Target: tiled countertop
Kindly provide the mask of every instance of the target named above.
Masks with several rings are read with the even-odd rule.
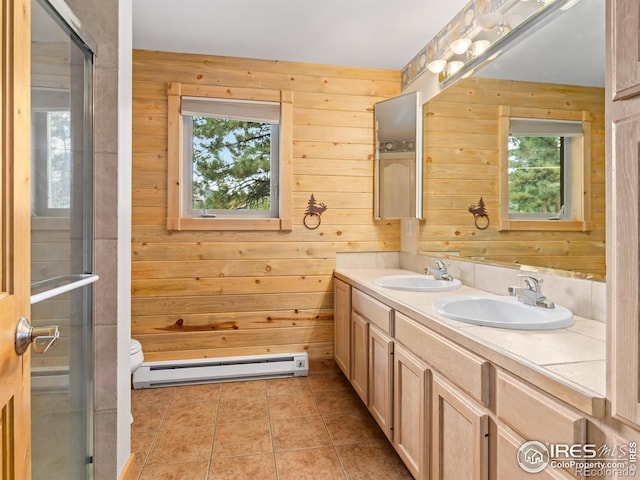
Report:
[[[574,323],[570,328],[536,331],[511,330],[472,325],[448,319],[435,313],[432,308],[434,300],[453,295],[492,294],[462,285],[461,289],[451,292],[416,292],[393,290],[373,285],[374,278],[387,275],[415,273],[407,270],[395,269],[362,269],[340,268],[335,271],[336,276],[455,342],[471,350],[495,364],[521,377],[547,392],[593,416],[600,417],[604,415],[606,388],[606,359],[605,324],[574,315]]]

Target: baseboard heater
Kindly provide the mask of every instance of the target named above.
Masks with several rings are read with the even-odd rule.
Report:
[[[150,388],[220,382],[273,378],[280,378],[304,376],[308,375],[308,353],[275,354],[201,359],[170,361],[143,362],[133,375],[133,383],[134,389]]]

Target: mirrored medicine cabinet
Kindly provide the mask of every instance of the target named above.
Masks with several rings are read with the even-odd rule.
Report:
[[[375,126],[374,189],[374,216],[378,219],[422,218],[422,120],[420,99],[418,92],[412,92],[376,103],[374,112]]]

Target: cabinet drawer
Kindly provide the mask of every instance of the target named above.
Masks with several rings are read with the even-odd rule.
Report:
[[[403,314],[396,312],[394,324],[395,332],[395,338],[437,371],[476,400],[488,406],[490,403],[489,399],[490,381],[490,364],[485,360],[431,331]]]
[[[352,309],[370,322],[375,325],[387,334],[393,335],[392,328],[392,309],[366,294],[354,288],[352,291]]]
[[[583,444],[586,440],[586,419],[581,413],[577,412],[503,371],[498,371],[496,375],[496,413],[501,420],[515,430],[527,440],[536,440],[542,442],[572,444],[578,443]]]
[[[535,475],[525,472],[518,463],[518,455],[520,447],[525,443],[525,440],[500,425],[497,430],[496,453],[496,479],[523,480],[531,480],[533,477],[537,480],[575,480],[575,477],[564,471],[556,468],[548,467]]]

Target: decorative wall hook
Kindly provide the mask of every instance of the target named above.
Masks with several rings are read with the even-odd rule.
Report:
[[[487,229],[490,223],[489,217],[485,208],[485,205],[482,196],[477,204],[473,204],[467,209],[474,217],[474,222],[477,229],[482,230]]]
[[[313,194],[311,194],[306,211],[303,219],[303,223],[305,227],[312,230],[316,229],[320,226],[321,220],[321,214],[327,210],[327,206],[323,203],[317,204]]]

